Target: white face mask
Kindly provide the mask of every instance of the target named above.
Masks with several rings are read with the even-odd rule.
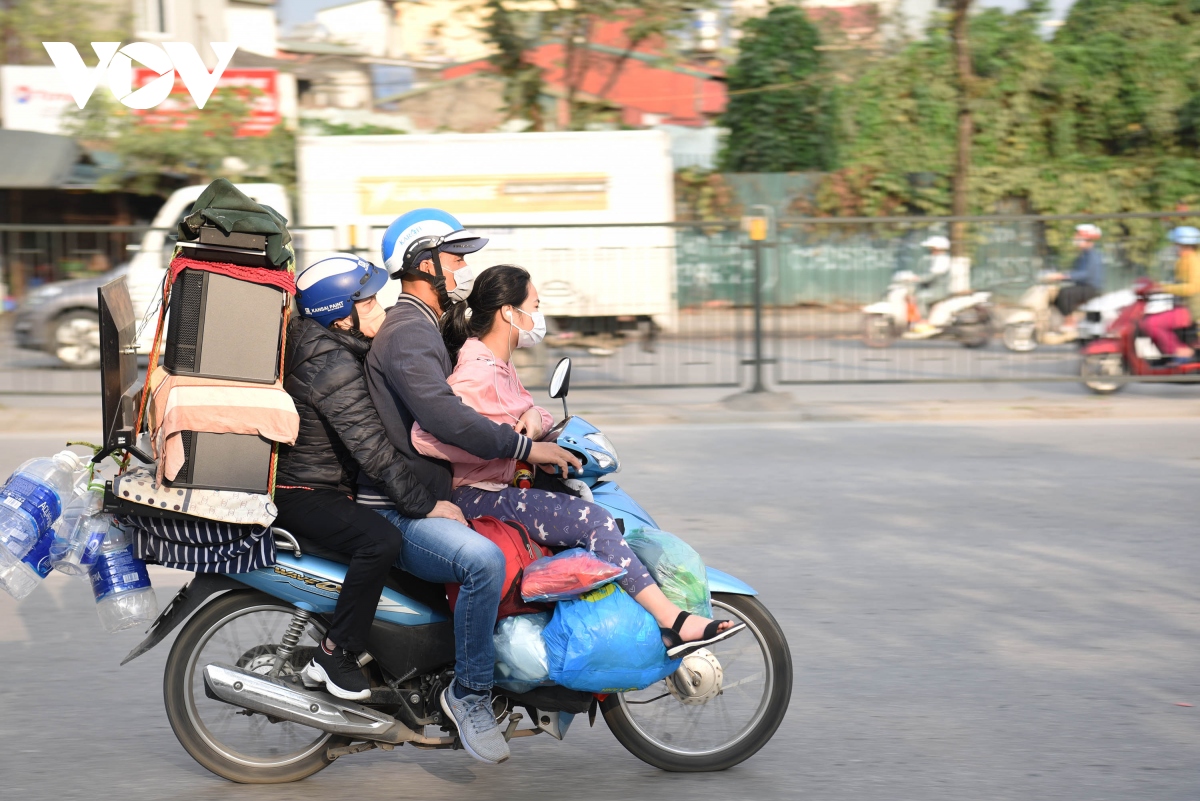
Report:
[[[533,330],[525,330],[516,326],[518,335],[517,348],[526,348],[535,346],[543,340],[547,330],[544,313],[537,311],[530,313],[514,307],[516,311],[531,318],[533,322]]]
[[[473,287],[474,277],[473,273],[468,265],[464,265],[457,270],[449,273],[453,276],[455,283],[455,288],[446,292],[452,302],[462,302],[467,300]]]

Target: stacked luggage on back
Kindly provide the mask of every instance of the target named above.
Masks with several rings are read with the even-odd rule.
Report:
[[[271,499],[279,444],[293,444],[300,420],[282,381],[284,338],[294,285],[294,256],[285,219],[268,206],[259,205],[222,178],[207,188],[179,226],[179,242],[167,272],[162,309],[151,358],[153,365],[141,406],[157,467],[129,469],[113,482],[114,501],[120,506],[120,519],[131,527],[138,555],[166,566],[198,572],[245,572],[274,563],[274,544],[268,533],[276,511]]]

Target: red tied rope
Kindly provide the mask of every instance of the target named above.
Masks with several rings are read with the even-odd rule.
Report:
[[[218,262],[202,261],[177,255],[170,263],[170,273],[168,277],[168,284],[173,284],[179,273],[184,269],[198,269],[221,274],[240,280],[277,287],[291,295],[296,294],[294,275],[289,271],[250,267]]]

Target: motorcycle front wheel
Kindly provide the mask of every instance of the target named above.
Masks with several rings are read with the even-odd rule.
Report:
[[[712,598],[715,617],[747,623],[747,631],[687,657],[680,671],[643,690],[609,695],[602,704],[605,721],[619,742],[635,757],[662,770],[677,772],[708,772],[728,769],[750,758],[769,741],[783,721],[790,699],[793,678],[791,653],[781,628],[765,606],[754,597],[719,593]]]
[[[254,672],[269,673],[274,666],[276,650],[296,610],[290,605],[256,591],[237,591],[222,595],[199,610],[181,630],[167,660],[164,679],[164,696],[168,720],[180,744],[198,763],[215,774],[230,781],[253,784],[294,782],[320,771],[335,761],[327,753],[332,748],[350,744],[351,740],[288,721],[277,721],[206,696],[202,673],[204,666],[215,662],[234,665]],[[313,627],[318,623],[313,618],[290,661],[283,666],[283,675],[301,670],[310,657],[323,633]]]
[[[1124,361],[1120,354],[1090,354],[1085,356],[1082,362],[1080,370],[1084,385],[1095,394],[1112,394],[1124,388],[1126,382],[1110,380],[1114,377],[1120,377],[1126,374]]]

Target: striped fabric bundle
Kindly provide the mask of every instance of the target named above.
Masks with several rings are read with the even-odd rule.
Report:
[[[200,573],[246,573],[276,563],[275,543],[268,526],[240,525],[203,519],[185,520],[126,515],[121,518],[132,529],[136,553],[139,558],[172,568]]]

